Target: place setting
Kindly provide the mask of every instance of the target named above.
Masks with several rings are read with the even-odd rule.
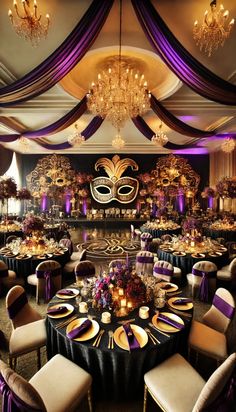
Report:
[[[117,328],[114,332],[114,340],[117,346],[121,347],[120,348],[130,352],[131,351],[137,349],[142,348],[147,344],[148,340],[148,335],[146,331],[141,327],[137,325],[133,324],[129,324],[128,322]]]
[[[158,312],[153,316],[152,321],[152,323],[157,330],[163,332],[172,333],[176,333],[182,330],[185,326],[183,319],[179,316],[173,313],[165,312],[160,312],[156,311]]]
[[[189,310],[193,308],[193,302],[191,298],[179,297],[171,297],[167,302],[169,306],[175,309],[179,309],[180,310],[185,311]]]
[[[54,319],[58,319],[66,317],[70,315],[74,312],[74,306],[70,304],[66,303],[59,303],[57,304],[53,304],[47,308],[47,316]]]
[[[58,291],[57,290],[56,296],[57,298],[65,300],[67,299],[71,299],[76,298],[79,294],[80,293],[78,289],[72,288],[64,288],[66,289],[62,289]]]
[[[70,339],[75,340],[73,341],[83,342],[87,341],[95,337],[98,333],[100,329],[99,323],[96,320],[82,317],[84,318],[78,318],[73,320],[67,325],[66,332],[66,336]]]

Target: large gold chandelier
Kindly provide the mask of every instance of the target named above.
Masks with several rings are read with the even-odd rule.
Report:
[[[88,107],[94,115],[98,115],[109,120],[116,129],[120,129],[129,118],[133,118],[139,115],[141,116],[147,111],[150,106],[150,95],[147,88],[147,83],[144,78],[144,75],[140,73],[137,69],[132,66],[129,61],[121,56],[121,34],[122,12],[122,0],[120,0],[120,24],[119,47],[119,55],[114,57],[110,65],[103,70],[98,76],[97,82],[92,84],[88,94]]]
[[[33,6],[31,8],[30,0],[21,0],[22,4],[21,11],[18,8],[17,0],[13,0],[13,6],[15,11],[15,15],[13,18],[13,12],[9,8],[8,15],[15,30],[18,35],[26,40],[29,40],[33,46],[37,46],[39,42],[42,38],[46,38],[50,22],[50,18],[48,14],[46,14],[46,20],[44,23],[42,20],[42,16],[38,14],[38,9],[37,0],[34,0]]]
[[[232,138],[229,137],[225,138],[223,143],[221,145],[221,150],[226,153],[231,153],[235,148],[236,144],[233,138]]]
[[[206,52],[210,58],[212,53],[216,51],[220,45],[223,46],[225,41],[229,36],[231,31],[234,24],[234,18],[228,24],[227,22],[229,15],[229,10],[224,10],[224,6],[221,4],[219,9],[217,12],[216,5],[216,0],[210,2],[211,12],[205,11],[203,23],[199,26],[197,19],[194,24],[193,33],[194,40],[195,40],[197,45],[200,46],[200,50]]]

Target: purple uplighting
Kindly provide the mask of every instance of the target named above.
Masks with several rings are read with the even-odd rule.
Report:
[[[69,215],[71,210],[71,195],[70,193],[66,193],[65,198],[65,210],[67,215]]]
[[[47,207],[47,197],[46,193],[43,193],[41,199],[41,211],[44,212],[46,211]]]
[[[211,196],[209,197],[208,198],[208,208],[212,209],[213,207],[213,197]]]
[[[82,211],[85,217],[86,215],[87,217],[87,200],[85,197],[83,200]]]
[[[179,194],[177,197],[177,210],[182,214],[184,213],[185,205],[185,199],[184,194]]]
[[[208,150],[205,148],[188,148],[190,149],[185,148],[187,149],[183,149],[175,150],[172,152],[175,154],[190,154],[197,155],[208,154]]]

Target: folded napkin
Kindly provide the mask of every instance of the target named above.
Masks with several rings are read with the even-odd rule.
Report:
[[[47,310],[47,314],[53,315],[56,314],[54,315],[58,314],[62,314],[68,311],[67,307],[65,306],[60,306],[56,308],[50,308]]]
[[[160,313],[158,316],[157,320],[160,321],[161,321],[180,330],[184,328],[184,324],[181,324],[178,322]]]
[[[92,325],[92,321],[88,319],[86,319],[80,326],[75,328],[71,331],[67,333],[67,337],[71,339],[74,339],[79,337],[88,330],[89,330]]]
[[[129,323],[127,323],[123,325],[123,328],[126,334],[128,343],[130,350],[132,350],[140,348],[139,342],[138,341],[135,336],[131,327]]]
[[[192,299],[190,298],[181,298],[174,300],[172,303],[172,304],[177,305],[184,305],[188,303],[192,303]]]
[[[64,295],[73,296],[75,295],[74,291],[67,289],[63,289],[61,290],[60,290],[56,293],[59,294]]]
[[[167,290],[172,288],[174,286],[172,285],[167,283],[167,284],[161,286],[161,289]]]

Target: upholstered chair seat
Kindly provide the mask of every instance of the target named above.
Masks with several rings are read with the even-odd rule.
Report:
[[[87,260],[86,259],[86,249],[83,249],[77,248],[78,251],[72,253],[72,254],[69,261],[64,265],[63,269],[63,273],[67,276],[71,275],[69,274],[74,274],[74,271],[77,264],[81,261]]]
[[[217,279],[221,280],[222,281],[230,281],[234,280],[236,283],[236,258],[234,258],[230,263],[229,265],[224,266],[219,270],[217,270]]]
[[[8,290],[9,289],[15,285],[20,284],[18,285],[23,285],[24,283],[24,279],[17,277],[16,272],[12,270],[9,270],[7,265],[4,261],[0,260],[0,293],[1,291],[1,287]]]
[[[57,261],[51,260],[47,260],[40,263],[36,268],[35,274],[29,275],[27,278],[27,282],[31,285],[36,287],[36,301],[39,305],[40,301],[40,298],[42,298],[46,301],[50,300],[56,292],[57,290],[61,289],[62,283],[62,276],[61,265]]]
[[[202,260],[194,264],[192,269],[192,273],[187,274],[187,282],[191,287],[192,291],[192,295],[194,298],[199,295],[200,300],[208,302],[211,296],[212,299],[216,289],[216,280],[217,266],[213,262],[207,261]]]
[[[148,251],[141,251],[137,253],[136,258],[136,273],[139,275],[143,274],[144,275],[153,275],[154,257],[153,253],[152,253]]]

